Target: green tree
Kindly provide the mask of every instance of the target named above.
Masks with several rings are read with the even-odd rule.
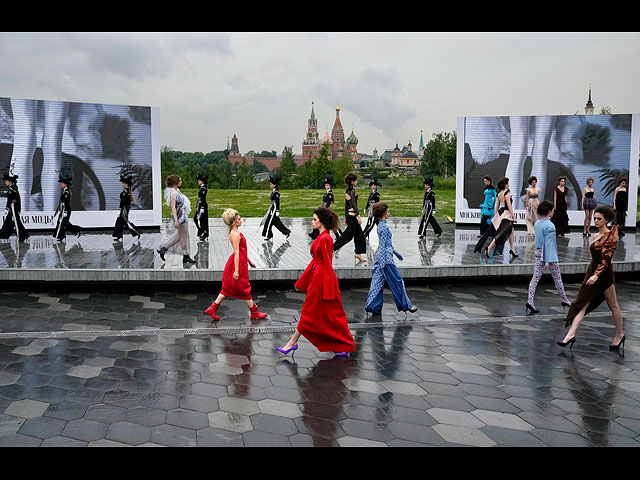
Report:
[[[348,153],[343,156],[337,158],[332,161],[332,167],[334,170],[334,179],[336,186],[340,188],[342,187],[346,188],[346,185],[344,181],[344,177],[349,173],[353,171],[353,163],[351,158]]]
[[[255,184],[251,170],[251,167],[244,156],[242,162],[239,164],[236,177],[236,181],[238,188],[243,189],[254,189]]]
[[[283,150],[281,162],[277,172],[280,174],[281,180],[281,188],[286,189],[291,188],[292,184],[292,176],[296,170],[296,165],[294,159],[293,146],[289,147],[285,146]]]
[[[333,163],[329,156],[329,151],[328,144],[324,144],[319,150],[318,155],[312,164],[313,173],[311,182],[310,183],[311,188],[320,189],[324,187],[324,179],[328,170],[333,168]]]
[[[420,165],[420,174],[424,175],[448,177],[455,174],[456,166],[456,156],[457,132],[452,132],[433,134],[432,137],[426,145]]]
[[[612,111],[610,107],[608,106],[604,106],[606,107],[602,107],[599,113],[601,115],[612,115]]]
[[[232,166],[228,159],[224,159],[217,164],[216,169],[215,181],[219,184],[221,189],[225,189],[234,188],[233,182],[232,171]]]

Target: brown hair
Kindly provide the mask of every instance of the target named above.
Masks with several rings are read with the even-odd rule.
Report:
[[[587,178],[586,181],[587,185],[590,181],[593,182],[595,181],[593,177],[592,178],[591,176]]]
[[[165,183],[167,187],[172,188],[177,185],[180,181],[181,180],[180,176],[176,174],[171,174],[173,175],[170,175],[166,178]]]
[[[601,213],[606,221],[608,223],[612,221],[613,221],[616,216],[616,214],[612,208],[606,205],[598,205],[594,211],[594,215],[596,213]]]
[[[506,178],[502,178],[498,183],[497,186],[499,190],[503,190],[508,182],[509,184],[509,179],[505,177]]]
[[[347,185],[351,185],[354,180],[357,180],[357,175],[354,173],[350,173],[346,175],[344,179],[346,184]]]
[[[627,178],[623,176],[622,176],[617,179],[618,186],[619,185],[620,185],[623,181],[628,183],[627,180]]]
[[[491,185],[492,182],[492,176],[490,175],[486,175],[482,178],[488,180]]]
[[[535,181],[537,182],[537,178],[536,176],[532,176],[528,178],[528,183],[530,186],[532,182]]]
[[[333,211],[325,207],[319,207],[314,209],[314,213],[327,230],[337,231],[339,223],[337,214]]]
[[[382,202],[377,202],[372,206],[372,210],[373,216],[377,219],[381,219],[385,214],[388,209],[388,205],[386,203]]]

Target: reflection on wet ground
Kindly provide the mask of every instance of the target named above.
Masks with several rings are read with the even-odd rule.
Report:
[[[572,351],[559,348],[555,342],[564,335],[563,310],[550,278],[544,276],[535,299],[541,314],[525,317],[526,283],[429,285],[408,283],[408,295],[421,310],[414,314],[398,313],[387,290],[382,315],[366,317],[363,310],[367,285],[341,289],[357,352],[345,360],[318,351],[303,338],[294,359],[274,350],[286,342],[295,326],[305,295],[293,290],[254,290],[254,296],[269,318],[251,322],[244,301],[225,301],[219,311],[222,321],[213,323],[203,312],[217,292],[139,291],[134,294],[118,292],[46,291],[38,293],[10,292],[0,293],[0,445],[101,445],[370,446],[640,446],[640,373],[639,282],[621,278],[616,286],[625,321],[626,347],[623,354],[607,351],[615,331],[605,305],[585,318]],[[579,284],[566,283],[569,298],[575,298]]]
[[[114,243],[110,233],[87,233],[78,238],[71,236],[64,242],[57,242],[49,235],[33,235],[24,243],[18,243],[15,238],[0,242],[0,268],[43,269],[71,268],[76,269],[183,269],[181,250],[174,246],[166,256],[167,261],[163,263],[155,251],[167,237],[170,227],[169,222],[164,222],[160,233],[146,233],[138,240],[126,235],[123,243]],[[487,259],[473,251],[478,238],[477,228],[443,224],[443,235],[438,239],[430,229],[423,241],[417,237],[418,218],[391,218],[388,223],[392,233],[394,246],[405,258],[398,265],[404,267],[420,267],[495,264],[534,264],[535,240],[524,230],[516,230],[514,242],[518,258],[512,259],[508,248],[504,248],[504,255]],[[241,231],[247,239],[248,255],[256,264],[256,268],[304,269],[309,261],[311,240],[307,234],[312,230],[307,218],[284,218],[283,222],[293,231],[288,239],[275,230],[272,241],[264,241],[259,232],[259,219],[246,219]],[[228,240],[228,230],[219,219],[210,219],[210,239],[203,242],[197,239],[195,226],[191,225],[190,254],[198,263],[186,268],[222,270],[232,250]],[[589,263],[589,245],[593,237],[584,238],[577,228],[575,233],[557,239],[560,263]],[[335,268],[371,269],[379,245],[375,227],[367,244],[367,262],[359,263],[354,259],[353,242],[344,246],[333,259]],[[620,239],[613,261],[640,262],[640,250],[637,246],[640,236],[630,232]]]

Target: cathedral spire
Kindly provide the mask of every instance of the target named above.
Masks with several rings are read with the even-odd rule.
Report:
[[[588,100],[585,107],[585,114],[590,115],[594,114],[594,106],[592,102],[591,95],[591,83],[589,86],[589,93]]]

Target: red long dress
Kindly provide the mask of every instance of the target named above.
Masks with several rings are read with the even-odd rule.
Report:
[[[294,286],[300,290],[306,292],[306,297],[302,308],[297,330],[321,352],[331,351],[336,352],[355,352],[355,343],[347,325],[346,315],[342,305],[342,300],[337,278],[332,267],[333,240],[326,229],[314,241],[311,247],[312,260]]]
[[[252,300],[251,287],[249,281],[247,246],[245,237],[240,232],[239,255],[239,277],[237,281],[232,277],[235,270],[234,259],[235,253],[232,253],[227,262],[224,269],[222,279],[222,288],[220,293],[225,296],[246,300]]]

